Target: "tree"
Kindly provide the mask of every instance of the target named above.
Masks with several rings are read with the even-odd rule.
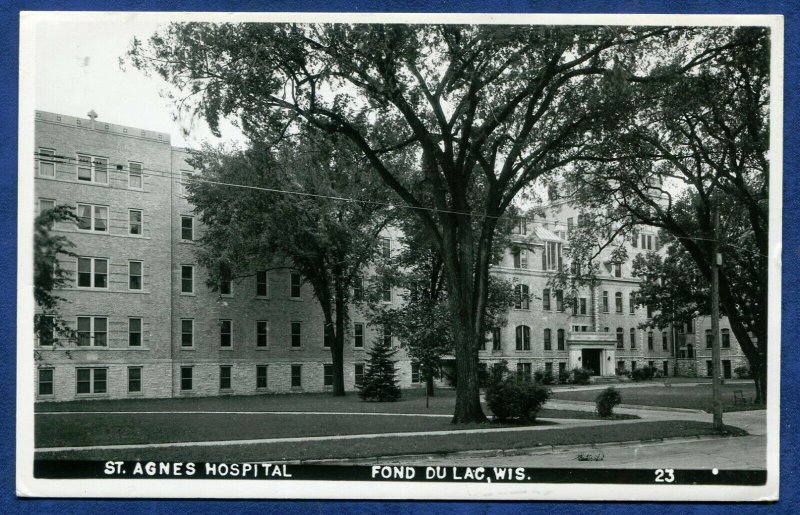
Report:
[[[695,34],[710,29],[593,27],[308,24],[223,24],[175,23],[151,37],[146,45],[135,39],[127,57],[135,67],[157,73],[180,91],[176,101],[181,112],[202,116],[215,131],[221,117],[234,116],[251,141],[275,141],[294,125],[314,126],[332,136],[350,139],[383,180],[418,217],[442,261],[448,285],[448,308],[451,321],[458,375],[454,422],[465,423],[486,420],[480,405],[478,378],[478,349],[484,337],[490,268],[498,222],[520,193],[537,179],[579,158],[586,135],[622,106],[609,83],[616,81],[623,62],[641,62],[652,45],[675,46],[691,43],[696,52],[676,52],[664,58],[678,70],[693,66],[717,44],[711,40],[696,41]],[[399,153],[416,157],[404,176],[389,163]]]
[[[256,144],[244,151],[206,147],[191,158],[191,164],[199,171],[202,179],[188,183],[189,198],[205,227],[197,259],[209,270],[209,286],[216,291],[221,281],[253,275],[256,271],[292,267],[311,285],[324,317],[326,340],[330,345],[333,367],[333,395],[344,395],[343,352],[351,295],[351,287],[374,257],[380,233],[385,227],[391,215],[387,203],[387,193],[370,169],[357,162],[346,140],[337,144],[317,138],[314,133],[304,132],[275,145]]]
[[[379,337],[368,352],[369,358],[368,366],[363,376],[362,382],[358,385],[360,397],[365,400],[371,400],[380,402],[397,401],[401,395],[401,390],[397,384],[395,362],[392,357],[397,353],[397,349],[392,349],[391,343]]]
[[[758,401],[766,401],[767,358],[769,171],[769,32],[764,28],[744,27],[714,32],[720,50],[687,74],[672,74],[663,80],[616,87],[628,110],[620,111],[617,122],[586,146],[585,161],[568,175],[578,201],[587,206],[613,205],[629,214],[633,223],[656,227],[673,237],[705,280],[710,282],[714,233],[712,215],[714,203],[720,207],[723,262],[720,272],[720,304],[753,371]]]
[[[54,223],[78,221],[71,206],[61,205],[41,212],[36,218],[34,224],[34,299],[39,312],[34,315],[34,332],[41,346],[54,347],[59,344],[58,334],[70,340],[75,340],[75,330],[67,326],[57,308],[65,299],[53,292],[71,285],[72,277],[61,265],[59,258],[77,257],[70,249],[75,246],[65,236],[52,234]],[[35,357],[40,358],[38,352]]]

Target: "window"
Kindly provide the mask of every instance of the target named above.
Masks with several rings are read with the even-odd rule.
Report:
[[[620,292],[616,292],[615,295],[615,307],[616,313],[621,314],[623,311],[623,304],[622,293]]]
[[[108,159],[93,156],[78,154],[78,181],[94,182],[101,184],[108,184]]]
[[[653,312],[653,310],[651,306],[647,305],[646,308],[646,315],[648,319],[651,318],[652,318]]]
[[[662,332],[662,350],[667,352],[668,348],[668,339],[667,332]]]
[[[324,387],[333,387],[333,364],[323,364],[323,369]]]
[[[129,261],[129,290],[142,290],[142,273],[143,263],[140,261]]]
[[[142,164],[135,162],[129,162],[129,187],[135,189],[142,189],[143,185],[142,178]]]
[[[529,287],[524,284],[519,284],[515,286],[515,309],[529,309]]]
[[[181,265],[181,293],[193,293],[194,265]]]
[[[730,330],[726,328],[721,330],[721,347],[724,348],[730,348],[730,342],[731,344],[730,335]]]
[[[290,298],[297,299],[301,299],[301,275],[297,272],[290,272]]]
[[[695,357],[694,346],[695,345],[689,344],[688,344],[686,348],[686,354],[687,358],[693,359]]]
[[[624,347],[624,338],[623,329],[618,327],[616,330],[617,349],[623,349]]]
[[[706,348],[708,349],[712,348],[713,344],[713,337],[712,332],[710,329],[706,329],[708,330],[705,330],[705,334]]]
[[[226,348],[230,348],[232,345],[232,320],[219,320],[220,334],[220,347]]]
[[[77,286],[80,288],[97,288],[108,289],[108,260],[103,258],[94,258],[80,257],[78,260],[78,279]]]
[[[128,393],[140,393],[142,390],[142,367],[128,367]]]
[[[188,366],[184,367],[181,367],[180,371],[181,377],[181,391],[188,391],[192,390],[193,386],[193,368]]]
[[[629,296],[629,313],[631,314],[635,314],[635,304],[636,306],[635,296],[632,292]]]
[[[723,372],[723,378],[726,379],[731,379],[732,375],[731,374],[731,361],[729,360],[723,360],[721,361]]]
[[[642,234],[641,236],[642,246],[641,244],[642,249],[647,250],[653,250],[653,236],[649,234]]]
[[[359,302],[363,301],[364,295],[364,280],[363,276],[358,276],[354,277],[353,282],[353,299],[355,302]]]
[[[51,210],[55,208],[55,200],[50,199],[46,199],[40,198],[39,201],[39,208],[38,213],[40,214],[46,211]]]
[[[107,393],[107,369],[103,368],[78,368],[76,371],[76,394],[102,394]]]
[[[302,387],[302,365],[298,364],[292,364],[291,367],[291,388],[298,388]]]
[[[392,346],[392,334],[391,327],[387,325],[382,325],[382,332],[381,337],[384,345],[388,346]]]
[[[633,248],[637,248],[638,246],[639,233],[637,230],[633,230],[630,235],[630,238],[631,244]]]
[[[417,362],[412,362],[411,365],[411,383],[416,384],[420,383],[420,364]]]
[[[46,177],[55,177],[55,150],[40,148],[38,153],[39,165],[39,175]]]
[[[301,322],[291,322],[291,347],[296,348],[301,348]]]
[[[181,319],[181,347],[193,347],[193,327],[194,329],[193,319]]]
[[[143,224],[142,220],[143,216],[141,210],[135,210],[131,209],[129,212],[129,234],[139,236],[143,235]]]
[[[268,293],[267,272],[262,270],[256,272],[256,297],[267,297]]]
[[[602,294],[602,308],[604,313],[609,313],[609,296],[608,291],[603,291]]]
[[[631,328],[630,331],[630,348],[635,350],[636,346],[636,332],[635,328]]]
[[[55,337],[55,316],[47,315],[40,315],[35,318],[39,327],[38,344],[41,346],[52,346],[56,340]]]
[[[621,360],[617,361],[617,368],[620,372],[621,371],[625,370],[625,362],[624,360]]]
[[[585,298],[580,298],[579,301],[579,312],[582,316],[587,314],[587,299]]]
[[[713,377],[713,361],[711,360],[706,360],[706,376],[709,377]]]
[[[513,254],[514,268],[520,269],[524,269],[528,268],[528,257],[526,249],[514,248],[512,254]]]
[[[267,375],[267,371],[268,367],[265,365],[256,365],[256,389],[266,389],[268,384],[267,380],[268,376]]]
[[[621,264],[619,263],[615,263],[614,266],[614,277],[618,277],[616,278],[622,277]]]
[[[54,369],[50,368],[41,368],[38,372],[38,396],[49,396],[54,394]]]
[[[106,317],[80,316],[77,319],[77,326],[78,346],[96,346],[103,347],[107,346],[107,327],[108,323]]]
[[[184,241],[193,241],[194,239],[193,235],[194,231],[194,218],[190,216],[181,216],[181,239]]]
[[[632,371],[636,370],[637,362],[635,361],[631,361],[631,371]]]
[[[221,365],[219,372],[219,386],[220,390],[229,390],[232,388],[231,383],[231,366],[227,365]]]
[[[382,282],[382,302],[392,302],[392,288],[391,283],[388,278],[384,278]]]
[[[334,339],[333,329],[332,325],[325,324],[323,332],[323,348],[329,348],[332,346]]]
[[[545,242],[545,247],[543,255],[543,270],[556,270],[561,268],[562,262],[561,244],[557,242]]]
[[[355,385],[361,385],[363,381],[364,371],[364,364],[359,363],[354,365],[354,381]]]
[[[232,274],[230,268],[227,264],[221,263],[220,268],[219,289],[220,295],[232,295]]]
[[[564,310],[563,291],[561,290],[557,290],[555,291],[556,299],[556,310],[559,312],[563,312]]]
[[[569,234],[573,231],[574,225],[574,220],[572,217],[568,217],[570,218],[567,218],[567,233]]]
[[[108,207],[88,204],[77,204],[78,230],[108,233]]]
[[[557,350],[561,350],[559,351],[565,350],[565,333],[564,329],[558,329],[557,332]]]
[[[520,351],[523,350],[530,350],[530,327],[523,325],[516,327],[516,350]]]
[[[497,351],[501,350],[501,330],[498,326],[492,329],[492,350]]]
[[[547,328],[545,328],[543,332],[543,342],[544,350],[548,351],[552,350],[551,335],[551,329]]]
[[[553,363],[551,362],[546,362],[545,365],[545,372],[550,372],[548,373],[552,374],[553,367]]]
[[[690,319],[686,324],[686,332],[690,334],[696,333],[695,332],[695,321],[694,319]]]
[[[128,345],[132,347],[138,347],[142,345],[142,319],[137,317],[137,318],[130,317],[132,318],[128,318]]]
[[[520,378],[529,382],[531,378],[531,363],[517,363],[517,373]]]
[[[558,364],[559,374],[565,374],[566,372],[567,363],[565,362],[559,362]]]
[[[269,336],[268,327],[268,321],[256,321],[256,346],[262,348],[266,348],[268,345],[268,334]]]
[[[513,221],[512,234],[518,234],[523,235],[527,234],[527,224],[525,218],[515,218]]]
[[[548,312],[551,308],[550,299],[550,290],[548,289],[543,289],[542,296],[543,306],[543,310],[547,310]]]
[[[648,331],[648,350],[654,350],[654,335],[652,331]]]
[[[364,348],[364,324],[359,322],[354,323],[354,348]]]
[[[380,247],[381,257],[384,259],[391,259],[391,240],[388,238],[380,238]]]

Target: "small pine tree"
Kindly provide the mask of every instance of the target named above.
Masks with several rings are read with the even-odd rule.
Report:
[[[370,358],[359,388],[359,395],[363,400],[380,402],[397,401],[401,395],[401,391],[397,383],[396,376],[395,361],[390,359],[398,352],[380,337],[368,353]]]

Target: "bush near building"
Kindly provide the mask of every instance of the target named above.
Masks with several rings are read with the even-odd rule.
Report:
[[[590,379],[593,371],[583,368],[577,367],[572,370],[572,383],[580,385],[586,385],[590,384]]]
[[[534,422],[537,414],[552,394],[551,390],[534,382],[514,374],[509,374],[504,362],[499,366],[495,366],[485,396],[487,405],[493,413],[495,421],[504,422],[510,421],[525,422]]]
[[[596,409],[599,416],[608,418],[613,416],[613,408],[621,403],[621,394],[613,386],[605,389],[596,397]]]

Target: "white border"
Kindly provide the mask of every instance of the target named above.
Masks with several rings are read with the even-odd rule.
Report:
[[[33,449],[34,362],[31,344],[34,340],[32,278],[33,248],[32,227],[34,215],[33,146],[35,68],[31,56],[35,55],[34,32],[38,23],[44,21],[73,21],[105,19],[111,22],[131,21],[133,17],[150,22],[190,21],[335,22],[528,24],[618,25],[763,26],[771,28],[771,140],[769,255],[769,340],[779,343],[781,335],[782,166],[784,25],[782,15],[698,15],[538,14],[286,13],[22,12],[20,16],[19,148],[17,326],[17,433],[16,447],[17,495],[41,497],[249,498],[386,499],[536,500],[773,501],[778,499],[780,387],[780,345],[770,348],[767,421],[767,485],[754,487],[730,486],[576,484],[509,484],[396,482],[288,481],[272,482],[241,480],[152,480],[148,479],[48,480],[33,478]]]

